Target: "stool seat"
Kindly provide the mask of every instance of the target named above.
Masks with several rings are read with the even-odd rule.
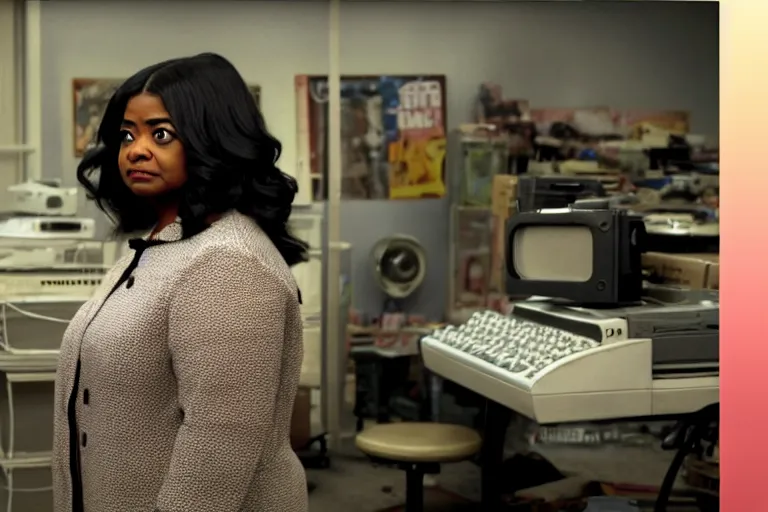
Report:
[[[356,436],[356,446],[367,455],[397,462],[432,463],[456,462],[468,459],[479,451],[481,444],[481,438],[475,430],[464,426],[436,423],[411,422],[380,424],[369,427]]]

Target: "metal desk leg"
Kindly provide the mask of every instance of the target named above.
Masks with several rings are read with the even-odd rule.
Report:
[[[481,468],[481,507],[484,512],[500,512],[503,506],[502,499],[502,469],[504,458],[504,447],[506,432],[512,416],[512,411],[505,407],[491,400],[487,399],[485,404],[483,444],[481,448],[480,458]]]

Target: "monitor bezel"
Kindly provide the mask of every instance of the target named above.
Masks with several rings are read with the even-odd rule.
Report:
[[[593,247],[593,273],[589,280],[580,282],[528,280],[522,279],[514,267],[514,255],[507,253],[505,259],[507,278],[506,286],[508,296],[541,296],[571,300],[593,304],[612,303],[618,300],[614,279],[618,256],[616,247],[618,218],[612,211],[583,211],[571,210],[566,212],[558,213],[523,212],[515,215],[508,220],[506,228],[506,246],[508,252],[514,247],[513,240],[515,232],[524,227],[552,226],[585,227],[591,231]]]

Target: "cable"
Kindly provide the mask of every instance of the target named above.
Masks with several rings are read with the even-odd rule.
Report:
[[[7,486],[0,486],[0,490],[1,489],[11,492],[23,492],[28,493],[49,492],[53,492],[53,486],[42,487],[34,488],[11,488]]]
[[[658,494],[654,507],[654,512],[667,512],[667,507],[674,485],[675,481],[685,459],[695,448],[702,439],[705,431],[714,418],[719,420],[719,403],[709,405],[682,422],[684,423],[679,432],[684,437],[677,452],[671,463],[665,476]]]
[[[9,435],[7,455],[8,458],[13,458],[15,445],[15,426],[14,403],[13,397],[12,384],[10,380],[6,379],[6,388],[8,403],[8,409],[9,415],[8,419],[9,425]]]
[[[34,319],[66,324],[69,324],[71,320],[56,318],[38,314],[26,311],[13,304],[8,302],[4,302],[3,305],[11,309],[20,314],[28,317]],[[3,312],[3,321],[5,322],[6,318],[5,316],[5,312]]]

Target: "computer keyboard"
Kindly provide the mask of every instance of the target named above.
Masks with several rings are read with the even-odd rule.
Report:
[[[451,326],[435,331],[429,337],[470,355],[484,360],[496,366],[527,379],[533,378],[538,372],[557,361],[572,354],[598,346],[596,341],[586,337],[575,335],[567,331],[529,321],[503,315],[490,311],[475,313],[466,323],[459,326]]]

